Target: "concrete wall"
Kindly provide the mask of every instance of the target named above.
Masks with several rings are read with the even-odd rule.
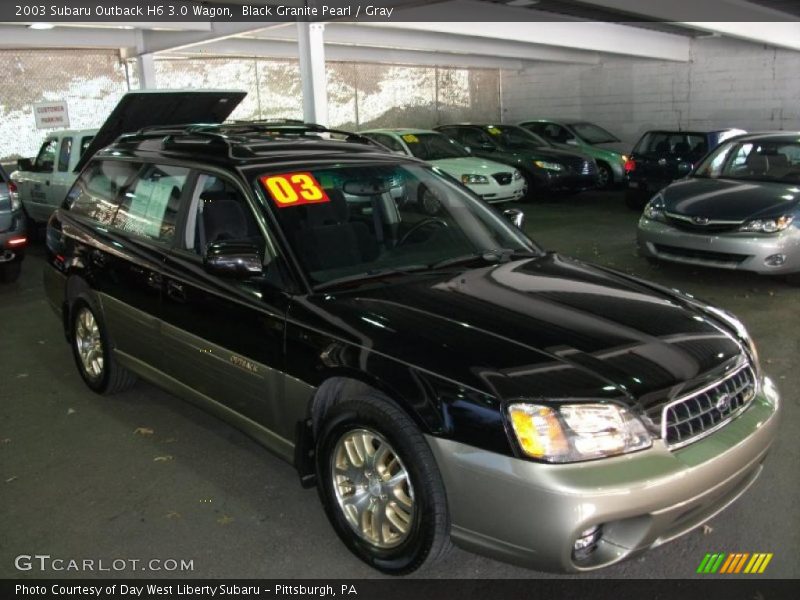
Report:
[[[800,52],[775,49],[743,41],[723,38],[700,38],[692,41],[692,58],[689,64],[620,57],[605,57],[598,66],[544,64],[516,72],[503,71],[503,118],[510,123],[535,116],[580,118],[595,122],[609,129],[624,141],[623,149],[629,149],[644,131],[658,127],[685,128],[739,127],[750,131],[786,129],[800,130]]]

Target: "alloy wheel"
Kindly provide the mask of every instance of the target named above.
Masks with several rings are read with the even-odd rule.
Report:
[[[394,449],[382,435],[370,429],[354,429],[343,434],[336,444],[331,461],[331,478],[339,508],[354,532],[362,539],[378,549],[390,549],[402,544],[409,536],[415,513],[414,493],[408,472]]]

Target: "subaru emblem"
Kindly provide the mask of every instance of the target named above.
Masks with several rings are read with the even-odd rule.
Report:
[[[692,218],[693,223],[699,225],[707,225],[709,222],[709,218],[697,216],[696,216]]]
[[[728,393],[724,393],[716,398],[715,408],[720,412],[727,412],[730,408],[731,395]]]

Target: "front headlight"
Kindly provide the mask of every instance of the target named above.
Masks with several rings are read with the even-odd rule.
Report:
[[[477,174],[464,174],[461,178],[462,183],[467,184],[488,184],[489,180],[486,176]]]
[[[534,160],[534,165],[538,167],[546,170],[557,171],[561,171],[564,169],[563,165],[553,162],[538,160]]]
[[[522,175],[520,171],[515,169],[512,176],[513,180],[518,180],[522,178]]]
[[[739,230],[745,232],[768,233],[776,233],[785,230],[793,221],[793,216],[789,215],[785,215],[777,218],[767,219],[757,219],[748,221],[741,225]]]
[[[663,196],[659,193],[652,198],[645,207],[643,213],[644,217],[653,220],[664,221],[664,215],[665,206]]]
[[[508,406],[508,414],[518,443],[527,456],[552,463],[568,463],[623,454],[649,448],[653,442],[643,423],[624,408],[609,404],[567,404],[554,408],[536,404],[516,403]]]

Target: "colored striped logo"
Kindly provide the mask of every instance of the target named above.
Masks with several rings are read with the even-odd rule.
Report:
[[[697,573],[704,574],[759,574],[764,573],[774,553],[707,553],[696,570]]]

